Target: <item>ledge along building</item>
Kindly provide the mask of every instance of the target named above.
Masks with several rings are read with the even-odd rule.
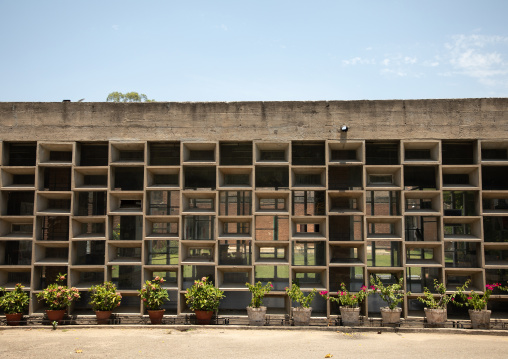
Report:
[[[481,292],[487,283],[508,281],[508,98],[490,99],[287,102],[179,103],[0,103],[0,285],[11,289],[20,281],[31,294],[30,315],[44,315],[43,306],[35,297],[59,272],[68,274],[68,284],[82,290],[82,299],[70,308],[72,314],[92,314],[87,293],[90,286],[111,279],[123,295],[119,314],[141,314],[145,311],[136,291],[156,274],[165,278],[171,301],[165,307],[169,315],[189,314],[183,294],[196,278],[208,276],[226,295],[218,312],[222,315],[245,315],[251,297],[244,282],[271,281],[275,289],[263,300],[270,314],[289,314],[291,305],[283,289],[296,279],[304,290],[318,289],[336,292],[343,281],[351,291],[359,291],[373,273],[389,283],[403,277],[406,290],[412,293],[403,304],[403,317],[423,317],[423,305],[415,298],[437,278],[452,290],[471,278],[472,288]],[[338,315],[338,308],[317,296],[312,305],[314,318]],[[494,317],[506,315],[508,295],[496,291],[490,300]],[[370,296],[362,306],[362,314],[375,318],[384,304],[378,296]]]

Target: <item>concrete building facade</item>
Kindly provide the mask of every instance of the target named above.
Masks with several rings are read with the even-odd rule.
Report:
[[[508,98],[443,100],[193,103],[0,103],[0,286],[11,288],[19,281],[31,292],[30,314],[44,314],[35,296],[60,272],[68,274],[68,284],[80,288],[83,298],[70,309],[75,314],[88,314],[87,291],[91,285],[112,279],[124,297],[119,313],[142,314],[143,308],[136,290],[156,275],[165,277],[171,301],[165,306],[169,315],[188,313],[183,294],[196,278],[208,276],[226,293],[219,312],[243,315],[251,297],[244,282],[271,281],[275,289],[264,299],[270,314],[287,314],[291,305],[283,289],[296,279],[303,288],[336,291],[342,281],[355,292],[375,274],[388,284],[403,277],[405,288],[413,293],[403,304],[404,317],[423,316],[423,306],[415,298],[437,278],[451,290],[471,278],[475,290],[481,291],[487,283],[508,281]],[[313,301],[314,317],[336,316],[338,309],[318,297]],[[378,316],[382,301],[373,295],[362,307],[363,315]],[[496,292],[492,298],[493,311],[506,315],[506,295]]]

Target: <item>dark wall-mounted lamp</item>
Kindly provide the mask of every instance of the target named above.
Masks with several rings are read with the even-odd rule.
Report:
[[[349,128],[348,127],[347,125],[342,125],[341,128],[342,133],[343,132],[347,132]]]

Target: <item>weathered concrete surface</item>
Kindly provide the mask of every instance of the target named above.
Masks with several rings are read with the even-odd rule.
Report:
[[[62,329],[55,331],[44,329],[21,329],[0,331],[0,357],[5,358],[124,358],[242,358],[246,359],[255,358],[323,358],[329,353],[335,358],[455,358],[505,358],[508,351],[508,337],[427,333],[408,334],[394,333],[348,333],[341,331],[287,330],[254,330],[196,329],[184,332],[174,329]]]
[[[242,139],[279,141],[305,139],[439,139],[447,138],[482,139],[500,139],[508,132],[508,98],[484,99],[400,100],[366,101],[271,102],[175,103],[171,102],[137,103],[0,103],[0,126],[1,140],[59,140],[63,141],[88,140],[238,140]],[[341,124],[347,124],[350,129],[346,134],[340,132]]]

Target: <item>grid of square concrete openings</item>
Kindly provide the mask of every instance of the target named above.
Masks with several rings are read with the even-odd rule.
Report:
[[[250,298],[245,282],[273,282],[274,290],[264,298],[269,314],[288,314],[291,305],[283,289],[296,279],[304,290],[318,289],[336,292],[341,281],[353,292],[368,282],[370,274],[376,274],[389,284],[403,277],[406,289],[413,293],[403,304],[403,316],[423,316],[423,307],[415,298],[437,278],[452,289],[471,278],[475,290],[483,290],[485,283],[508,281],[508,142],[478,141],[393,141],[191,142],[4,142],[1,147],[0,286],[11,288],[20,281],[31,293],[30,314],[42,314],[44,309],[34,296],[60,273],[68,273],[68,284],[82,290],[82,299],[70,308],[73,314],[91,314],[87,293],[89,286],[108,280],[114,281],[124,297],[118,313],[141,314],[144,310],[136,291],[143,283],[157,275],[165,278],[171,301],[165,306],[168,315],[189,314],[183,294],[195,279],[207,276],[227,294],[219,309],[222,315],[245,315]],[[338,309],[317,296],[312,305],[315,318],[335,315]],[[363,315],[379,316],[380,297],[372,295],[362,307]],[[496,292],[493,297],[493,310],[506,312],[506,296]]]

